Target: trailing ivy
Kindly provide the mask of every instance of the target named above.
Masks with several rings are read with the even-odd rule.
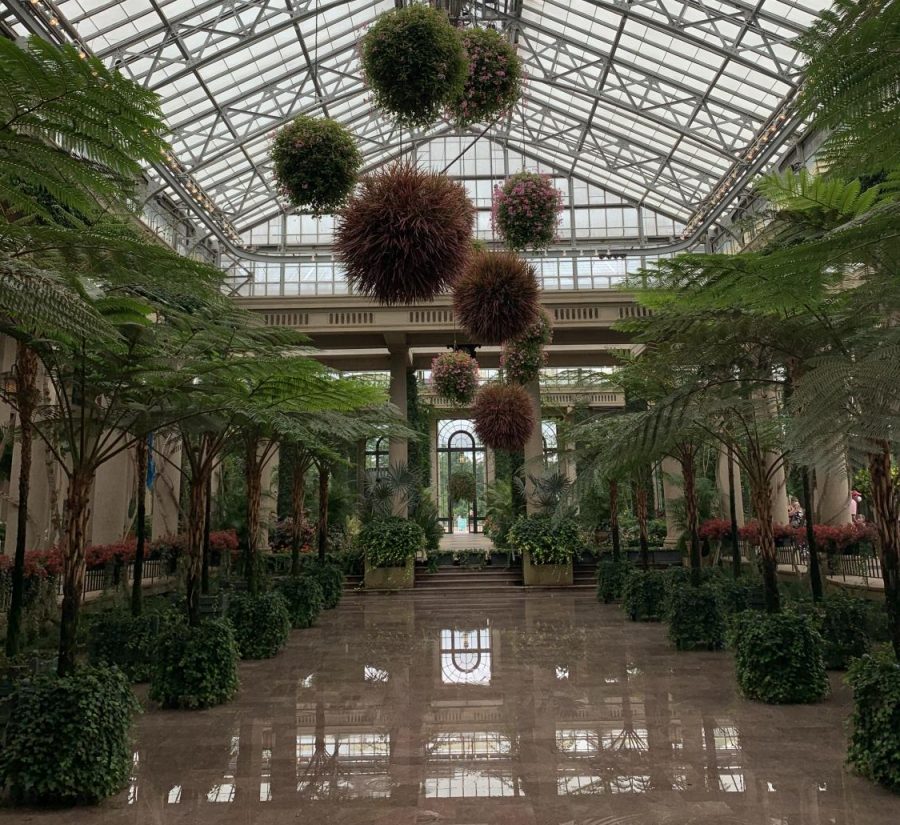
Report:
[[[725,614],[730,615],[754,608],[762,608],[764,604],[764,595],[761,583],[746,579],[736,580],[729,577],[723,577],[717,583],[720,594],[720,603]]]
[[[132,762],[130,740],[132,717],[139,707],[125,674],[115,668],[85,667],[66,677],[46,676],[18,683],[11,697],[11,710],[3,745],[0,749],[0,787],[7,784],[15,801],[59,804],[95,803],[119,791],[128,779]]]
[[[852,659],[868,654],[870,647],[870,642],[867,632],[869,608],[869,603],[862,599],[842,594],[836,594],[827,596],[823,603],[819,619],[819,628],[824,641],[823,655],[827,669],[847,669]]]
[[[316,559],[308,563],[303,569],[304,574],[315,579],[322,590],[323,604],[323,609],[332,609],[338,606],[343,594],[344,574],[339,565],[329,562],[323,564]]]
[[[363,548],[369,565],[373,567],[403,567],[424,544],[424,533],[421,527],[413,521],[394,516],[386,518],[374,519],[364,526],[359,535],[359,543]]]
[[[155,667],[149,697],[166,708],[180,708],[193,709],[210,707],[231,700],[239,686],[237,670],[239,655],[232,625],[224,619],[208,619],[195,628],[183,622],[175,622],[165,627],[158,637]]]
[[[671,589],[668,600],[667,613],[669,638],[679,650],[696,648],[719,649],[724,645],[725,635],[725,625],[718,589],[712,584],[706,584],[696,587],[686,584],[679,584]]]
[[[747,697],[774,704],[811,703],[819,701],[827,695],[829,688],[823,657],[823,640],[808,616],[787,612],[773,614],[750,611],[737,615],[733,620],[728,639],[734,649],[737,680],[742,693]]]
[[[661,571],[651,570],[647,571],[632,569],[626,578],[622,595],[622,604],[623,608],[633,621],[652,621],[659,620],[664,617],[667,598],[666,575]]]
[[[850,720],[851,731],[847,757],[850,765],[861,774],[896,792],[900,792],[900,665],[888,649],[877,655],[865,655],[851,663],[847,675],[847,681],[853,691],[854,707]]]
[[[292,628],[307,628],[314,625],[320,613],[324,608],[324,597],[322,588],[317,578],[309,573],[305,573],[283,579],[277,583],[277,590],[283,598],[287,608]]]
[[[580,546],[580,538],[577,524],[574,519],[566,517],[554,518],[545,514],[520,517],[509,530],[508,541],[512,549],[519,553],[529,553],[531,563],[540,565],[551,564],[568,564]]]
[[[597,564],[597,600],[607,604],[621,599],[626,579],[629,574],[631,567],[626,561],[603,560]]]
[[[286,643],[291,627],[291,619],[284,599],[279,592],[268,592],[255,595],[247,593],[236,594],[231,599],[228,606],[228,619],[234,627],[235,638],[241,659],[259,659],[270,658],[276,655]]]
[[[88,657],[92,665],[114,665],[120,668],[132,682],[148,682],[152,677],[158,634],[166,622],[171,620],[171,614],[145,613],[136,617],[123,609],[116,609],[99,614],[91,623],[88,634]]]

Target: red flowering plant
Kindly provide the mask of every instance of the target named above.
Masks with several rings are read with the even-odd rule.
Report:
[[[544,347],[552,341],[552,323],[548,314],[541,310],[539,319],[521,335],[505,342],[501,356],[500,363],[510,381],[524,385],[537,378],[541,368],[546,364],[547,356]]]
[[[522,63],[513,47],[505,37],[492,29],[476,29],[464,29],[460,35],[468,57],[468,73],[464,87],[453,96],[448,105],[449,113],[458,126],[465,127],[506,112],[515,104],[521,93]]]
[[[454,350],[439,354],[433,359],[431,367],[434,389],[439,396],[457,405],[465,405],[472,401],[478,384],[479,368],[476,360],[467,353],[460,350]]]
[[[563,207],[561,192],[554,186],[550,175],[524,171],[511,176],[500,186],[495,187],[492,210],[493,226],[509,248],[515,250],[547,248],[554,240],[559,220],[559,215]]]
[[[703,522],[699,527],[699,537],[702,539],[707,539],[715,541],[722,541],[728,539],[731,533],[731,520],[716,518],[711,518]]]
[[[875,541],[876,535],[874,525],[867,523],[849,523],[841,525],[825,525],[817,524],[813,526],[814,536],[817,547],[829,554],[834,554],[852,552],[860,552],[859,544],[871,544]],[[797,528],[798,538],[805,541],[805,528]]]

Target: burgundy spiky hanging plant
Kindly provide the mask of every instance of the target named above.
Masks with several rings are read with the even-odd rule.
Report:
[[[398,163],[365,177],[341,213],[334,246],[339,259],[345,264],[348,281],[357,292],[375,299],[384,305],[407,304],[430,300],[457,280],[468,262],[472,249],[471,235],[475,211],[462,185],[441,174],[420,169],[408,163]]]
[[[476,432],[484,444],[490,448],[511,451],[517,451],[523,448],[536,424],[532,403],[526,390],[521,385],[496,383],[483,386],[476,395],[472,410],[472,418]]]
[[[474,340],[480,343],[495,344],[520,335],[539,319],[539,301],[540,289],[533,268],[513,252],[476,252],[472,257],[468,267],[454,287],[454,308],[458,322]]]

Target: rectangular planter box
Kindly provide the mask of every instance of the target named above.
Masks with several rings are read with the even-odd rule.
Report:
[[[404,567],[370,567],[367,561],[365,565],[364,580],[365,589],[380,590],[393,590],[408,589],[414,587],[415,558],[411,556]]]
[[[561,565],[542,565],[532,564],[529,553],[525,552],[522,557],[523,567],[523,578],[525,586],[540,586],[544,587],[557,586],[571,586],[573,582],[573,566],[571,562]]]

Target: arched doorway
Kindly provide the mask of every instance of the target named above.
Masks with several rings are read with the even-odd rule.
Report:
[[[439,421],[437,437],[438,491],[438,506],[441,522],[446,533],[480,533],[484,509],[484,495],[486,480],[485,448],[478,437],[470,420],[461,419]],[[453,472],[465,471],[474,473],[476,488],[475,502],[451,502],[449,495],[449,479]]]

